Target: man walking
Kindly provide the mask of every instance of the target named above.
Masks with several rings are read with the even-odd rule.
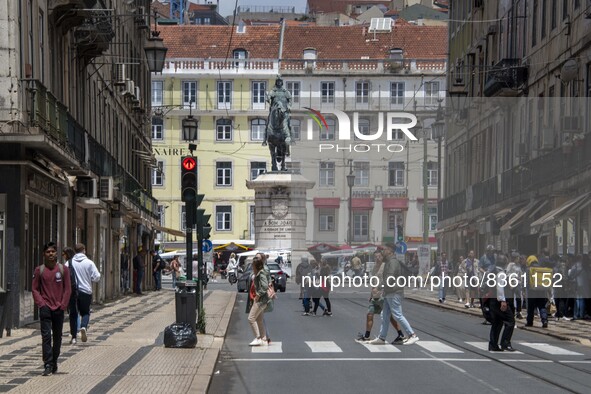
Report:
[[[402,345],[410,345],[416,343],[419,339],[402,313],[402,301],[404,297],[404,288],[399,285],[399,280],[403,275],[401,264],[392,254],[392,250],[388,246],[386,253],[382,281],[384,288],[384,304],[383,304],[381,328],[379,336],[368,343],[376,345],[385,344],[389,326],[390,315],[393,315],[395,319],[402,327],[407,334],[407,338],[403,341]]]
[[[141,246],[138,251],[138,254],[134,257],[133,261],[134,279],[134,292],[138,295],[142,295],[141,288],[144,272],[145,265],[146,265],[144,257],[146,253],[144,249]]]
[[[447,259],[447,254],[444,252],[442,252],[439,264],[439,269],[441,280],[439,291],[439,302],[444,304],[446,300],[447,288],[447,281],[450,280],[445,277],[449,277],[452,271],[451,265],[449,263]]]
[[[101,275],[97,269],[95,263],[86,256],[85,244],[79,243],[75,245],[76,255],[72,258],[72,263],[78,284],[78,310],[81,317],[80,334],[82,342],[87,342],[87,333],[90,316],[90,308],[92,300],[92,283],[100,281]]]
[[[152,258],[152,266],[155,290],[157,291],[161,290],[161,286],[162,270],[165,265],[165,263],[156,250],[151,250]]]
[[[58,371],[58,360],[61,348],[64,312],[68,305],[71,292],[69,268],[57,262],[57,249],[55,243],[49,242],[43,247],[44,264],[36,268],[33,275],[32,290],[34,301],[39,309],[39,313],[41,328],[44,369],[43,376],[48,376]]]
[[[504,271],[507,261],[506,259],[497,259],[498,265],[496,268],[496,298],[494,294],[491,296],[489,306],[492,317],[492,323],[489,338],[489,351],[507,351],[512,352],[516,350],[511,347],[511,340],[515,325],[515,319],[514,310],[511,298],[509,303],[506,297],[505,292],[509,279]],[[498,345],[501,329],[503,333],[501,340],[501,346]],[[519,279],[517,276],[511,280]]]

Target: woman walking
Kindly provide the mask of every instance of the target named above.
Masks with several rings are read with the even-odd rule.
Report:
[[[70,268],[71,292],[68,308],[70,331],[71,337],[70,344],[75,345],[77,342],[77,338],[79,315],[77,306],[78,292],[77,277],[74,269],[72,265],[72,259],[76,253],[72,247],[65,247],[62,252],[62,257],[66,260],[64,265]]]
[[[255,337],[249,346],[260,346],[267,343],[266,337],[264,337],[265,329],[263,321],[264,312],[267,307],[269,300],[267,293],[269,285],[268,278],[263,268],[264,264],[263,260],[256,256],[255,257],[252,264],[253,268],[254,279],[251,286],[254,288],[254,297],[252,306],[249,315],[248,320]]]

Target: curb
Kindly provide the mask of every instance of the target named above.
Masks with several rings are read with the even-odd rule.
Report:
[[[526,327],[523,325],[517,325],[517,321],[515,327],[525,331],[535,332],[535,333],[547,335],[557,339],[575,342],[585,346],[591,347],[591,340],[571,335],[558,333],[553,331],[536,327]],[[452,310],[458,312],[475,316],[478,316],[482,318],[482,314],[479,308],[477,313],[473,308],[467,308],[461,309],[445,303],[441,303],[428,299],[423,298],[425,297],[410,294],[409,296],[405,294],[405,298],[413,301],[438,307],[442,309]]]

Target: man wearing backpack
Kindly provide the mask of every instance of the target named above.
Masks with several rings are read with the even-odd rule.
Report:
[[[301,261],[296,270],[296,282],[300,287],[300,297],[302,300],[304,311],[303,315],[307,317],[310,313],[310,295],[309,280],[304,281],[303,277],[311,277],[312,269],[309,263],[308,257],[301,257]],[[306,283],[306,286],[303,286],[303,283]]]
[[[48,376],[58,371],[57,362],[60,354],[61,348],[64,313],[68,305],[71,292],[69,268],[57,262],[57,249],[55,243],[49,242],[43,247],[44,264],[35,268],[32,284],[32,291],[35,304],[39,309],[39,317],[41,326],[42,348],[44,367],[43,376]]]
[[[526,260],[527,270],[527,306],[526,327],[533,327],[534,313],[536,309],[538,309],[543,328],[548,328],[548,318],[546,306],[547,300],[547,289],[542,286],[543,282],[540,277],[539,283],[533,283],[539,281],[535,280],[532,280],[532,274],[541,267],[536,256],[531,254]]]
[[[97,269],[95,263],[86,256],[85,244],[79,243],[75,245],[76,254],[72,260],[72,266],[75,273],[78,285],[78,310],[81,317],[80,334],[82,342],[87,342],[87,333],[90,317],[90,308],[92,300],[92,283],[96,283],[100,281],[101,275]]]
[[[151,250],[152,258],[152,265],[154,282],[155,286],[155,290],[157,291],[161,290],[161,285],[162,271],[166,266],[164,259],[162,259],[156,250]]]

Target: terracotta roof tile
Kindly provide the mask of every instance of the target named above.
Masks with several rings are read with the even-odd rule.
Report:
[[[245,33],[236,33],[236,26],[200,25],[186,25],[184,26],[158,26],[161,33],[160,37],[164,39],[164,44],[168,49],[167,58],[224,58],[228,50],[228,43],[231,35],[232,39],[229,56],[232,57],[232,50],[239,48],[247,50],[249,58],[271,59],[278,57],[280,26],[246,26]]]

